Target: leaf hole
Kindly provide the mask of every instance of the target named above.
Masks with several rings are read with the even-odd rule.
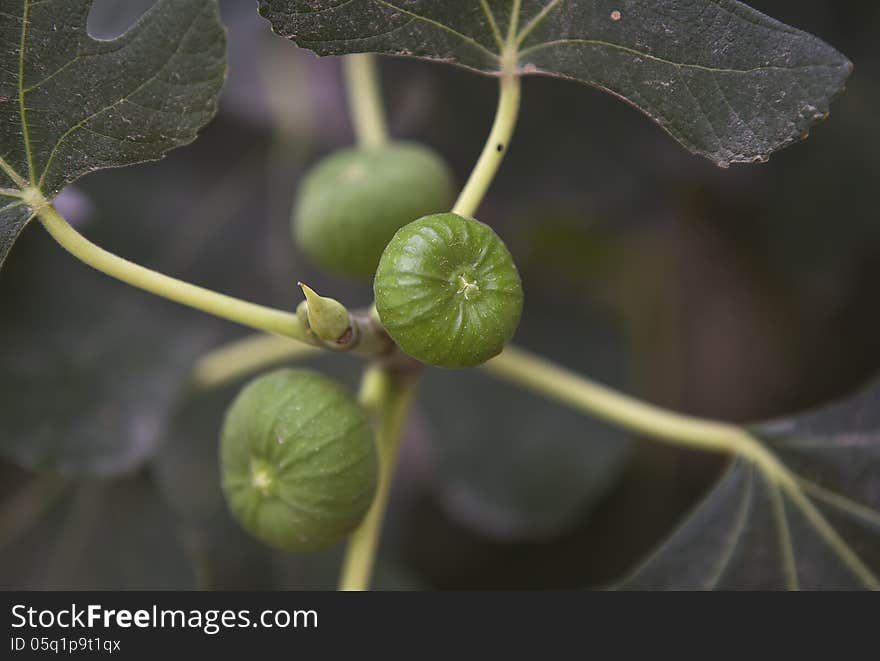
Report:
[[[87,31],[94,38],[104,40],[112,40],[122,35],[136,23],[156,2],[156,0],[128,0],[124,3],[117,0],[94,0],[87,22]]]

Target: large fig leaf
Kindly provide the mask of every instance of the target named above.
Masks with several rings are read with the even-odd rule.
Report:
[[[321,55],[372,52],[442,60],[484,73],[497,73],[510,61],[520,74],[546,74],[588,83],[625,99],[658,123],[686,148],[723,166],[733,162],[764,161],[773,152],[803,137],[814,123],[826,116],[831,101],[841,90],[853,67],[845,57],[817,38],[783,24],[733,0],[450,0],[442,2],[421,0],[260,0],[260,12],[271,22],[276,32]]]
[[[70,485],[64,498],[38,519],[31,522],[12,543],[0,547],[0,590],[71,590],[192,589],[195,585],[194,567],[177,533],[173,519],[151,483],[141,475],[122,480],[83,480]]]
[[[745,458],[736,459],[717,485],[685,523],[623,586],[635,589],[880,589],[880,387],[879,382],[852,400],[806,415],[759,426],[752,430],[754,436],[782,462],[782,472],[769,471]]]
[[[91,171],[158,159],[173,148],[188,144],[213,116],[225,72],[225,34],[219,21],[216,0],[161,0],[130,30],[115,40],[97,40],[88,35],[86,23],[93,0],[0,0],[0,129],[0,266],[31,215],[20,195],[22,188],[39,188],[48,200],[55,196],[64,186]]]
[[[0,456],[17,464],[76,475],[116,475],[133,470],[154,456],[165,419],[186,386],[195,357],[229,336],[231,329],[223,322],[129,288],[66,256],[38,226],[26,228],[0,275],[0,425]],[[157,167],[115,170],[75,188],[93,213],[80,214],[72,202],[70,186],[56,201],[57,206],[95,241],[141,263],[248,298],[262,296],[290,280],[290,262],[267,258],[268,246],[277,244],[288,232],[286,218],[274,223],[265,209],[266,190],[262,187],[266,145],[242,134],[223,132],[226,145],[242,155],[236,162],[218,168],[210,139],[176,154]],[[290,307],[293,303],[280,290],[269,302]],[[197,201],[192,199],[192,190],[202,191]]]
[[[184,387],[194,358],[217,339],[218,333],[210,322],[157,298],[145,297],[67,257],[37,226],[25,230],[0,275],[0,401],[0,456],[23,466],[56,471],[71,475],[111,475],[132,470],[153,455],[164,415]],[[133,240],[125,245],[114,232],[142,237],[145,226],[167,222],[148,215],[176,210],[173,190],[166,189],[165,204],[148,204],[149,186],[141,193],[128,187],[122,176],[140,176],[136,173],[110,173],[124,199],[115,205],[109,194],[93,200],[102,211],[97,218],[78,219],[93,234],[128,253],[161,263],[155,256],[173,242]],[[76,216],[67,191],[56,202]],[[108,222],[119,213],[127,218],[124,228]],[[141,243],[140,251],[129,246]]]

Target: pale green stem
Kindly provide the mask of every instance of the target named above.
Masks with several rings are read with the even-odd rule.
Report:
[[[377,67],[375,57],[370,54],[355,54],[344,57],[344,68],[349,100],[350,114],[358,142],[362,147],[380,147],[388,141],[388,134],[380,88]]]
[[[479,159],[469,179],[461,193],[452,211],[463,216],[471,217],[475,215],[508,150],[518,117],[521,97],[520,77],[506,66],[500,78],[500,92],[496,116],[490,134]]]
[[[676,413],[645,403],[596,383],[520,349],[508,347],[503,353],[482,366],[489,372],[524,387],[637,433],[677,445],[741,456],[755,464],[770,482],[773,489],[779,488],[786,493],[823,538],[840,556],[848,567],[871,589],[880,589],[880,582],[803,492],[796,476],[769,450],[745,430],[735,425],[707,420]],[[793,586],[794,569],[788,567],[789,586]],[[787,536],[787,529],[779,533]]]
[[[400,384],[393,375],[379,367],[372,367],[365,375],[361,389],[360,400],[364,406],[377,411],[379,422],[378,441],[380,461],[380,473],[376,497],[363,522],[350,538],[339,587],[341,591],[368,590],[378,545],[382,524],[392,484],[402,429],[415,391],[416,379]],[[475,214],[503,160],[516,124],[520,103],[520,84],[512,57],[505,57],[500,83],[500,96],[495,121],[486,145],[453,210],[460,215],[471,216]],[[377,78],[372,60],[349,59],[346,67],[351,101],[351,112],[360,144],[373,147],[386,139]]]
[[[761,454],[761,446],[737,425],[684,415],[639,400],[598,383],[525,350],[511,345],[500,355],[484,364],[480,369],[526,389],[640,434],[675,445],[722,453],[744,453],[753,458]],[[205,356],[196,367],[196,382],[211,385],[214,379],[235,378],[281,362],[306,355],[315,349],[300,346],[280,337],[262,336],[249,339],[223,347]],[[766,457],[761,460],[764,464],[773,463]],[[371,387],[366,392],[376,392],[376,387]]]
[[[277,336],[258,334],[227,344],[202,356],[193,368],[191,379],[196,388],[209,389],[232,383],[261,370],[280,364],[322,354],[320,349]]]
[[[679,414],[641,401],[588,379],[519,348],[508,346],[502,354],[484,364],[481,368],[498,377],[634,432],[676,445],[709,451],[743,455],[762,466],[767,472],[777,478],[783,486],[791,482],[791,476],[778,460],[744,430],[736,425]]]
[[[187,306],[255,329],[296,339],[310,344],[314,342],[295,314],[247,302],[170,277],[138,265],[96,246],[76,231],[37,191],[27,190],[26,194],[29,205],[36,210],[39,220],[58,243],[74,256],[95,269],[132,286]]]
[[[16,172],[4,158],[0,157],[0,168],[19,189],[18,196],[22,196],[21,191],[25,190],[28,186],[28,182]]]
[[[377,439],[379,458],[379,475],[376,495],[370,509],[359,527],[350,537],[340,580],[339,589],[343,591],[361,591],[369,589],[383,522],[388,503],[404,425],[409,411],[416,387],[416,380],[401,382],[388,372],[376,366],[367,371],[364,377],[359,398],[363,406],[374,413],[378,424]]]
[[[740,456],[754,463],[772,484],[786,493],[826,541],[865,584],[873,589],[880,589],[880,582],[807,497],[804,490],[841,507],[841,497],[805,481],[782,464],[777,457],[746,430],[736,425],[694,417],[666,410],[620,393],[519,348],[509,346],[502,354],[483,365],[482,369],[495,376],[626,429],[673,445]],[[386,505],[399,435],[395,435],[392,428],[401,426],[405,411],[382,419],[385,427],[380,427],[380,451],[383,464],[379,495],[371,513],[351,540],[341,589],[365,589],[375,554],[382,514]],[[391,377],[375,366],[365,379],[361,394],[362,404],[377,415],[387,407]],[[281,338],[270,338],[272,342],[281,343]],[[845,507],[852,508],[854,504],[844,501]]]

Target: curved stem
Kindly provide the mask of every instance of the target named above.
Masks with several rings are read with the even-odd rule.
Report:
[[[379,478],[376,496],[370,509],[359,527],[350,538],[338,589],[344,591],[363,591],[369,588],[382,525],[390,494],[403,429],[415,391],[416,380],[399,381],[394,375],[379,367],[371,367],[364,376],[359,397],[362,404],[378,417],[377,439],[379,456]]]
[[[92,243],[80,234],[36,191],[28,191],[32,208],[36,209],[39,220],[58,243],[74,256],[93,268],[132,286],[218,317],[260,330],[296,339],[310,344],[314,342],[295,314],[247,302],[170,277],[138,265],[105,250]]]
[[[258,371],[283,363],[313,356],[322,353],[318,348],[273,335],[260,334],[244,338],[219,347],[203,355],[194,366],[191,375],[192,384],[197,388],[206,389],[216,388],[236,381]]]
[[[623,428],[670,444],[708,451],[744,455],[759,463],[773,474],[782,475],[775,467],[778,461],[743,429],[737,425],[680,414],[639,400],[598,383],[518,347],[508,346],[501,355],[484,364],[481,369],[497,377]],[[298,357],[311,350],[292,344],[283,338],[262,337],[236,343],[206,355],[196,369],[202,376],[202,384],[213,376],[223,377],[225,367],[237,377],[277,363]],[[376,387],[366,389],[376,399]],[[248,347],[252,342],[257,351],[251,352]],[[225,364],[228,356],[233,365]],[[783,477],[783,485],[790,481]]]
[[[462,191],[452,211],[463,216],[471,216],[475,215],[508,150],[510,141],[516,125],[520,106],[521,94],[520,78],[511,67],[506,67],[500,78],[500,94],[494,124],[480,157],[466,185]]]
[[[632,431],[673,444],[716,452],[743,454],[767,467],[779,464],[762,446],[751,438],[746,431],[735,425],[693,417],[671,411],[643,402],[585,378],[569,370],[519,348],[508,346],[503,353],[481,367],[488,372],[525,388]]]
[[[350,113],[358,143],[364,147],[379,147],[389,140],[375,57],[369,54],[354,54],[344,58],[344,68],[349,100]]]

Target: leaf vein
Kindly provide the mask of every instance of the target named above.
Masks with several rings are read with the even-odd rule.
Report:
[[[0,169],[18,186],[22,189],[27,188],[27,183],[9,164],[3,157],[0,157]]]
[[[864,563],[860,557],[840,535],[836,530],[803,492],[798,482],[794,480],[782,484],[788,492],[790,498],[805,516],[828,546],[836,553],[848,570],[862,582],[868,588],[874,590],[880,590],[880,581]]]
[[[20,43],[18,87],[18,93],[21,119],[22,135],[29,172],[30,183],[35,184],[35,171],[33,157],[30,142],[29,128],[27,118],[27,111],[24,92],[26,46],[27,44],[27,30],[30,7],[30,0],[23,0],[22,23]]]
[[[345,43],[349,43],[359,41],[364,41],[390,35],[400,30],[404,29],[414,22],[417,19],[411,18],[403,24],[392,28],[384,32],[381,32],[362,37],[324,40],[314,40],[304,41],[301,43],[316,44],[327,44],[344,42]]]
[[[805,478],[797,476],[796,479],[804,490],[811,495],[816,498],[851,515],[866,521],[875,526],[880,527],[880,512],[870,507],[857,502],[838,493],[829,490]]]
[[[699,112],[715,139],[716,147],[719,151],[723,149],[723,145],[717,130],[708,115],[704,110],[701,102],[694,93],[685,77],[680,69],[676,69],[676,73],[679,79],[682,83],[689,96],[693,99]]]
[[[0,213],[4,213],[20,206],[24,205],[24,201],[20,199],[0,207]]]
[[[693,69],[714,73],[749,74],[767,71],[796,71],[814,68],[824,68],[835,69],[844,66],[839,64],[812,64],[787,67],[776,65],[759,66],[748,69],[717,68],[695,63],[687,63],[677,62],[637,50],[623,45],[595,39],[561,39],[546,42],[530,47],[520,52],[520,57],[545,49],[569,45],[591,45],[600,46],[622,51],[660,63],[680,68]]]
[[[504,41],[494,14],[488,4],[487,0],[480,0],[481,7],[489,23],[490,28],[499,50],[504,50]]]
[[[354,0],[345,0],[338,4],[323,8],[310,11],[290,11],[291,15],[311,16],[336,10],[341,9],[348,5],[356,1]]]
[[[550,13],[561,5],[564,0],[552,0],[521,30],[514,42],[518,48],[527,38],[546,18]]]
[[[783,572],[785,576],[787,589],[791,591],[799,591],[799,580],[793,547],[785,509],[785,504],[778,484],[770,479],[767,486],[771,497],[772,508],[777,526],[777,538],[780,548]]]
[[[89,122],[98,116],[114,108],[139,92],[157,79],[180,52],[191,31],[198,21],[199,15],[195,14],[180,39],[175,48],[158,69],[133,90],[127,93],[112,103],[96,111],[78,122],[68,129],[58,140],[51,151],[39,180],[39,187],[42,188],[58,151],[71,134],[84,127]]]
[[[730,540],[728,540],[728,550],[722,556],[721,561],[715,573],[705,585],[705,589],[712,590],[717,586],[726,571],[741,540],[744,532],[752,504],[752,498],[754,483],[754,467],[750,462],[748,465],[748,483],[737,513],[737,518],[734,531]]]
[[[392,9],[411,16],[413,19],[422,21],[447,32],[465,41],[496,60],[499,60],[499,54],[493,52],[480,43],[474,38],[432,19],[415,13],[397,6],[386,0],[370,0],[374,3],[389,9]]]
[[[23,89],[23,94],[29,94],[50,81],[69,67],[88,56],[78,53],[74,57],[51,74],[33,85]],[[95,55],[100,55],[96,53]]]

